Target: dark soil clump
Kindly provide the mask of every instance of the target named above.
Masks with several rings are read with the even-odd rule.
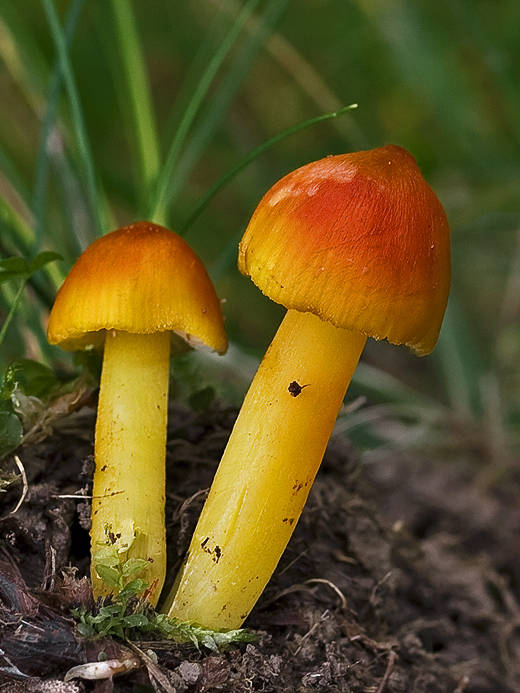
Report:
[[[300,522],[274,576],[245,625],[258,634],[256,643],[234,646],[220,655],[162,641],[129,643],[83,640],[77,633],[69,610],[78,604],[91,605],[88,571],[88,502],[67,497],[87,492],[92,465],[93,411],[85,409],[63,420],[47,440],[18,451],[27,476],[28,492],[17,512],[10,514],[21,494],[21,484],[13,484],[3,496],[0,526],[0,689],[1,693],[107,691],[249,692],[253,691],[391,693],[511,693],[520,690],[519,567],[515,552],[520,523],[518,478],[492,488],[478,488],[473,468],[463,461],[446,463],[418,458],[391,457],[382,465],[362,467],[344,439],[333,438]],[[237,412],[218,408],[198,413],[175,406],[170,415],[167,514],[170,578],[176,574]],[[138,669],[111,681],[62,681],[72,666],[97,659],[101,651],[111,657],[134,657]]]

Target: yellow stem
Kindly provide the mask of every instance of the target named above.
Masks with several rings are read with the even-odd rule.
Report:
[[[91,575],[95,597],[110,593],[111,589],[98,577],[95,567],[97,554],[111,541],[120,553],[122,562],[131,557],[149,560],[149,568],[137,575],[153,586],[149,599],[152,603],[156,603],[164,581],[166,560],[164,510],[165,494],[165,456],[169,371],[170,334],[166,332],[149,335],[140,335],[111,331],[106,338],[96,427],[95,446],[96,467],[94,477],[92,512],[91,547],[92,560]]]
[[[337,328],[311,314],[289,310],[264,358],[247,394],[228,443],[194,534],[186,561],[166,604],[170,616],[199,623],[209,628],[237,628],[242,624],[269,580],[293,532],[320,464],[348,385],[366,340],[364,335]],[[288,390],[292,382],[304,387],[296,397]]]

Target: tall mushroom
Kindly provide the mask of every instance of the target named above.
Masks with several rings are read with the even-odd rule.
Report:
[[[186,243],[175,233],[153,223],[140,222],[104,235],[86,249],[74,265],[58,293],[49,318],[48,337],[50,342],[71,350],[105,345],[95,437],[95,463],[91,539],[92,561],[91,574],[95,597],[111,591],[96,571],[96,554],[107,544],[112,543],[123,559],[138,558],[147,560],[149,564],[142,576],[151,586],[149,600],[156,603],[164,580],[166,559],[164,517],[165,483],[165,453],[171,332],[177,332],[191,344],[202,343],[222,354],[227,345],[219,299],[201,261]]]
[[[188,556],[167,603],[169,614],[214,628],[241,626],[274,570],[298,520],[322,458],[344,395],[368,336],[410,346],[421,356],[430,352],[436,343],[447,301],[450,274],[449,229],[443,208],[422,176],[413,157],[399,146],[386,146],[374,150],[328,157],[297,169],[275,184],[259,203],[239,247],[239,268],[271,299],[289,308],[262,362],[243,403],[194,534]]]

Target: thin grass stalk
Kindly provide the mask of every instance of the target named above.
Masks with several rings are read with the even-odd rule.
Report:
[[[37,157],[32,206],[35,222],[35,239],[33,251],[37,253],[41,248],[44,232],[46,195],[49,176],[49,156],[48,151],[49,139],[54,128],[58,109],[58,100],[62,83],[61,59],[58,57],[55,62],[47,97],[46,106],[41,129]],[[85,0],[73,0],[66,18],[64,32],[64,39],[67,50],[74,35],[84,4]]]
[[[0,250],[4,245],[9,253],[14,255],[20,254],[25,257],[31,254],[31,249],[34,245],[35,241],[35,237],[33,229],[30,225],[15,208],[11,205],[9,201],[0,196],[0,221],[2,228],[2,235],[0,245]],[[45,277],[47,286],[50,282],[54,290],[61,284],[64,278],[64,274],[55,263],[49,263],[40,270]]]
[[[47,82],[49,69],[45,58],[25,16],[27,9],[25,3],[7,1],[0,3],[0,54],[3,64],[13,81],[19,89],[31,111],[39,118],[43,113],[45,102],[44,86]]]
[[[240,47],[234,55],[231,64],[212,95],[211,103],[195,126],[183,153],[179,159],[170,188],[170,201],[174,201],[183,188],[194,167],[199,160],[204,150],[226,117],[229,107],[242,84],[258,53],[287,8],[288,0],[269,0],[261,12],[247,23],[247,29]]]
[[[216,194],[233,178],[248,165],[259,156],[271,148],[284,139],[298,132],[318,123],[328,120],[336,118],[351,110],[357,108],[358,104],[351,104],[331,113],[323,114],[300,122],[282,131],[253,149],[212,186],[201,199],[181,228],[180,233],[182,235],[186,233],[188,229],[203,211]]]
[[[10,306],[8,313],[0,329],[0,347],[5,339],[5,336],[15,314],[22,297],[23,292],[27,283],[27,280],[23,280],[15,294]]]
[[[113,17],[115,40],[120,56],[129,114],[132,120],[139,167],[140,185],[140,198],[148,204],[150,195],[159,175],[160,163],[159,143],[151,96],[150,86],[144,57],[131,4],[126,0],[110,0],[109,4]]]
[[[102,226],[99,214],[98,195],[92,155],[84,120],[81,104],[70,62],[65,37],[57,15],[53,0],[42,0],[43,5],[51,31],[52,36],[58,55],[71,109],[72,121],[84,173],[87,192],[91,208],[91,212],[98,236],[102,234]]]
[[[243,6],[230,30],[223,40],[203,74],[188,104],[168,150],[166,161],[160,174],[148,217],[158,223],[167,223],[168,193],[170,184],[179,155],[188,133],[212,82],[249,18],[259,4],[261,0],[248,0]]]
[[[24,177],[21,173],[17,164],[8,154],[0,142],[0,182],[4,188],[5,183],[22,202],[25,207],[29,208],[30,193]]]

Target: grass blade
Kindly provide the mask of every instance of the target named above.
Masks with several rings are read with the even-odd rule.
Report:
[[[26,10],[21,3],[3,2],[1,7],[0,26],[0,55],[5,67],[14,83],[18,86],[27,104],[35,115],[40,116],[43,112],[45,104],[44,86],[47,82],[49,71],[47,62],[24,15]]]
[[[78,92],[69,59],[65,37],[58,19],[57,13],[52,0],[42,0],[59,60],[71,108],[73,126],[84,172],[88,196],[91,207],[91,211],[97,230],[98,237],[102,233],[98,202],[98,196],[92,157]]]
[[[284,130],[261,144],[252,150],[231,169],[218,181],[215,183],[201,199],[182,227],[180,233],[184,234],[191,225],[198,217],[217,193],[234,177],[250,163],[259,156],[287,137],[318,123],[328,120],[336,118],[349,111],[357,108],[358,104],[351,104],[331,113],[323,114],[300,122]]]
[[[21,282],[19,287],[15,294],[8,313],[4,321],[0,330],[0,346],[1,346],[5,338],[7,331],[17,309],[21,299],[24,290],[26,285],[26,280]]]
[[[167,219],[168,199],[168,190],[178,158],[186,137],[213,80],[246,23],[261,0],[248,0],[243,6],[230,30],[218,48],[203,74],[189,102],[171,143],[164,166],[158,181],[150,212],[147,216],[158,223],[166,223]]]
[[[34,245],[34,233],[31,227],[24,219],[10,204],[7,200],[0,196],[0,254],[5,256],[12,255],[19,255],[26,256],[31,254],[31,249]],[[30,278],[30,283],[42,303],[47,307],[51,304],[57,287],[62,283],[65,275],[59,266],[54,262],[41,269],[40,276]]]
[[[233,58],[231,65],[212,96],[211,103],[201,120],[194,129],[176,168],[175,175],[170,188],[170,200],[174,200],[183,188],[185,183],[204,150],[225,118],[232,101],[250,69],[260,49],[264,44],[286,9],[289,0],[269,0],[260,14],[254,17],[247,24],[247,31],[240,49]]]
[[[2,243],[8,234],[14,246],[13,250],[23,255],[27,253],[34,242],[35,237],[33,230],[27,221],[15,209],[6,198],[0,195],[0,225],[7,230],[7,234],[2,233]]]
[[[282,69],[287,72],[292,82],[300,87],[301,91],[316,105],[318,111],[334,111],[340,109],[343,102],[329,85],[324,75],[310,59],[304,56],[288,38],[280,33],[272,33],[266,40],[263,47],[266,53],[270,54]],[[363,132],[360,125],[352,119],[347,118],[333,123],[342,138],[347,138],[348,143],[355,149],[368,148],[369,144],[369,139]],[[239,6],[239,0],[225,0],[222,4],[223,11],[232,16],[237,13]],[[246,27],[248,32],[256,32],[261,20],[253,17]]]
[[[138,155],[140,174],[140,196],[147,205],[149,198],[158,176],[160,167],[160,159],[158,139],[146,66],[131,5],[128,0],[111,0],[109,4],[113,17],[115,39],[119,50],[127,105],[126,111],[130,114]]]
[[[49,88],[39,142],[37,158],[33,197],[33,212],[35,220],[35,231],[36,235],[34,251],[37,252],[41,247],[43,235],[45,210],[46,194],[49,175],[49,165],[48,144],[56,120],[58,107],[58,99],[62,82],[61,60],[57,58],[55,63]],[[64,36],[65,44],[68,48],[76,29],[84,4],[85,0],[73,0],[65,22]]]
[[[363,361],[358,364],[352,382],[356,391],[369,397],[371,401],[390,403],[398,405],[404,405],[419,409],[440,410],[444,407],[441,402],[409,386],[393,375],[377,367]]]
[[[476,419],[483,414],[483,405],[481,397],[481,385],[486,372],[484,360],[478,349],[479,341],[465,311],[459,303],[454,292],[452,292],[437,346],[433,354],[443,375],[443,381],[454,410],[467,419]]]
[[[30,197],[29,189],[24,178],[19,170],[17,163],[10,157],[0,143],[0,185],[2,185],[2,189],[9,188],[12,192],[28,210]]]

